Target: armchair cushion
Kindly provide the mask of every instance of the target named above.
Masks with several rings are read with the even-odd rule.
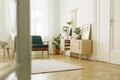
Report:
[[[32,48],[48,48],[48,45],[36,44],[32,44]]]

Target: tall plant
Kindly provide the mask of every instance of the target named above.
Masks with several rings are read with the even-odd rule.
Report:
[[[60,34],[54,38],[52,43],[53,43],[56,49],[60,49],[60,38],[61,34]]]

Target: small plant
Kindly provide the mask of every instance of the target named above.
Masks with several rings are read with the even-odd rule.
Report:
[[[74,33],[78,34],[77,35],[77,37],[75,38],[80,39],[81,39],[81,29],[82,28],[78,27],[76,29],[75,27]]]
[[[82,28],[79,27],[75,28],[74,33],[78,34],[77,35],[81,33],[81,29]]]
[[[53,45],[54,43],[55,49],[60,49],[60,38],[61,34],[59,34],[56,38],[55,36],[53,43],[52,41]]]
[[[69,25],[72,25],[73,23],[73,21],[65,22]]]

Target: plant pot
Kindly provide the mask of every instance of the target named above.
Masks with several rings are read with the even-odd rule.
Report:
[[[59,49],[55,49],[54,52],[57,56],[58,55],[60,54],[60,50]]]
[[[76,38],[79,39],[81,39],[81,34],[78,34]]]

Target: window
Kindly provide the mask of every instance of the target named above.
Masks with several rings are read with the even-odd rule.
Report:
[[[49,15],[48,10],[49,12],[48,8],[49,10],[48,5],[48,0],[31,0],[31,35],[41,35],[45,38],[46,37],[48,37],[49,33],[49,24],[48,26],[49,22],[49,20],[48,13]]]

